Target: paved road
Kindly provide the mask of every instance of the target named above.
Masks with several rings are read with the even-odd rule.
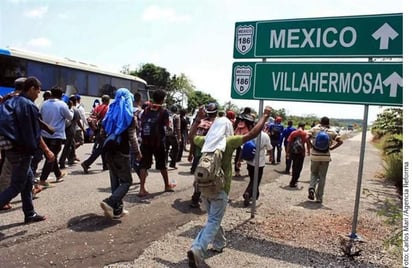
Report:
[[[89,174],[84,174],[79,164],[67,168],[68,174],[63,182],[54,185],[55,187],[42,191],[35,201],[36,210],[40,213],[48,216],[47,221],[24,226],[19,197],[12,202],[13,210],[5,212],[0,212],[0,267],[43,267],[52,265],[59,267],[101,267],[105,264],[131,260],[139,256],[149,243],[158,239],[166,233],[198,217],[203,212],[189,208],[189,201],[192,191],[193,176],[189,174],[190,164],[185,161],[178,164],[178,169],[170,171],[170,178],[177,179],[176,193],[163,193],[164,186],[159,172],[151,171],[147,181],[147,190],[152,193],[148,198],[142,199],[137,197],[139,187],[138,183],[134,183],[125,199],[125,207],[130,211],[130,215],[120,221],[112,221],[104,218],[98,203],[109,195],[110,189],[108,171],[101,171],[100,158],[91,168]],[[245,184],[245,178],[233,181],[231,196],[240,196]],[[85,159],[91,149],[91,143],[81,147],[77,154]],[[271,172],[270,178],[279,177],[279,174]],[[137,175],[133,174],[134,180],[138,181]],[[351,160],[356,163],[356,158]]]

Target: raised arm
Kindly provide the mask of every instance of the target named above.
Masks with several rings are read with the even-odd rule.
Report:
[[[263,114],[256,124],[255,125],[247,134],[243,135],[243,143],[244,143],[258,136],[258,135],[261,131],[265,125],[265,123],[270,116],[272,109],[270,106],[266,106],[264,110]]]

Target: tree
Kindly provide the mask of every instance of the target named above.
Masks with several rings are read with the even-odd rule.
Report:
[[[168,94],[168,97],[166,101],[167,104],[177,103],[181,104],[178,106],[183,106],[184,100],[188,102],[190,94],[195,91],[195,87],[190,80],[185,74],[181,73],[179,76],[173,75],[173,76],[170,81],[168,86],[170,94]]]
[[[194,91],[190,93],[188,100],[188,112],[194,112],[197,108],[210,102],[215,102],[217,103],[216,99],[213,98],[210,94],[206,94],[201,91]]]
[[[229,101],[225,103],[224,102],[223,107],[224,111],[226,111],[230,110],[236,113],[237,114],[239,114],[241,110],[240,109],[236,104],[234,104],[230,101]]]
[[[143,79],[150,85],[154,86],[155,89],[162,89],[166,91],[169,91],[168,86],[170,82],[170,74],[165,68],[157,66],[151,63],[147,63],[143,65],[142,65],[139,70],[132,71],[128,74],[137,76]]]

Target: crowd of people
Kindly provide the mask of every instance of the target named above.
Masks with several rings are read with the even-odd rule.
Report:
[[[243,194],[244,205],[249,206],[254,197],[253,192],[254,175],[257,167],[257,200],[259,196],[259,187],[266,164],[280,165],[284,153],[285,173],[291,175],[289,186],[297,188],[305,157],[310,155],[310,184],[308,190],[308,199],[322,204],[328,167],[331,160],[330,151],[342,145],[341,137],[329,126],[329,117],[322,117],[318,123],[305,131],[305,123],[299,122],[296,129],[290,119],[286,127],[282,125],[282,117],[273,115],[273,110],[267,106],[259,118],[248,106],[239,115],[232,111],[220,111],[217,103],[207,103],[199,108],[193,122],[189,121],[185,110],[174,105],[168,108],[164,105],[166,91],[156,90],[152,96],[152,100],[142,103],[140,93],[132,94],[127,88],[118,88],[112,101],[108,95],[103,95],[100,102],[96,100],[92,111],[87,118],[79,95],[65,96],[61,88],[57,87],[43,93],[44,101],[39,109],[34,103],[41,93],[41,83],[36,77],[20,78],[15,81],[15,91],[0,100],[0,147],[1,151],[0,166],[0,210],[11,209],[10,201],[20,193],[25,223],[42,221],[47,218],[37,213],[33,205],[33,196],[49,186],[49,174],[54,173],[56,183],[64,181],[66,166],[79,163],[84,173],[88,173],[90,167],[101,156],[102,170],[109,170],[111,194],[99,203],[104,213],[110,219],[117,219],[129,214],[122,203],[132,183],[132,171],[138,175],[140,184],[139,197],[143,198],[149,194],[145,183],[154,160],[155,168],[162,175],[165,192],[173,192],[176,185],[169,178],[168,170],[178,168],[176,164],[183,161],[183,152],[187,150],[187,161],[191,163],[190,172],[194,177],[191,207],[199,208],[201,202],[208,215],[207,223],[197,236],[187,254],[190,267],[198,267],[210,243],[213,251],[222,252],[227,243],[221,225],[227,204],[233,176],[240,176],[241,165],[246,163],[249,181]],[[205,154],[221,151],[219,161],[213,160],[220,173],[211,174],[222,178],[222,185],[213,195],[202,193],[204,185],[199,183],[199,165],[204,168]],[[90,157],[82,161],[76,151],[86,140],[94,142]],[[246,146],[252,146],[253,156],[245,159]],[[38,172],[38,165],[45,156],[43,167]]]

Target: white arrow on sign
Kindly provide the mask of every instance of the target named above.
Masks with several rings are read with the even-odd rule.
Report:
[[[403,87],[403,80],[401,76],[396,72],[393,73],[383,81],[383,84],[386,86],[390,85],[390,97],[397,97],[397,91],[398,85],[402,87]]]
[[[372,34],[372,37],[376,40],[380,39],[380,49],[388,49],[389,43],[389,39],[393,40],[394,39],[399,35],[388,23],[384,23],[379,29]]]

